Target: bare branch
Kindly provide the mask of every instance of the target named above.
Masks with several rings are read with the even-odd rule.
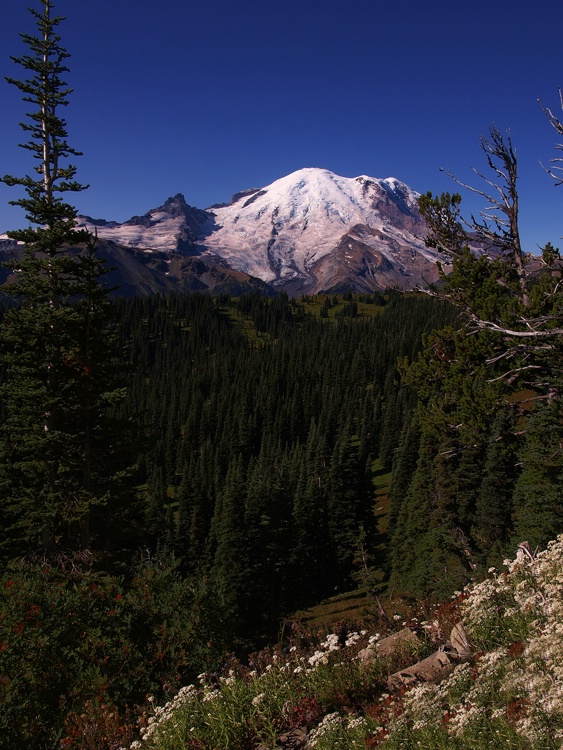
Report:
[[[536,338],[548,338],[563,335],[563,328],[559,328],[538,330],[519,331],[504,327],[491,321],[482,320],[471,314],[472,322],[477,328],[494,332],[499,333],[508,337],[533,339]]]
[[[563,136],[563,124],[559,118],[553,113],[551,109],[544,105],[538,97],[538,102],[552,127],[553,127],[558,134]],[[556,186],[563,184],[563,167],[557,166],[553,166],[552,168],[546,167],[540,162],[542,167],[555,181]],[[561,87],[558,88],[561,109],[563,109],[563,92]],[[563,161],[561,158],[554,158],[550,160],[551,164],[557,165]],[[555,147],[556,150],[563,150],[563,144],[557,144]]]
[[[520,344],[504,351],[500,354],[494,357],[485,360],[486,365],[494,364],[504,359],[508,359],[513,357],[525,350],[525,344]]]
[[[543,369],[538,365],[528,365],[505,372],[498,376],[498,377],[487,380],[488,383],[492,383],[497,382],[506,378],[510,378],[510,376],[525,371],[533,369]]]
[[[539,98],[537,100],[552,126],[560,135],[563,135],[563,124],[553,113],[550,108],[546,107]],[[563,92],[560,86],[558,89],[559,93],[560,105],[563,110]]]

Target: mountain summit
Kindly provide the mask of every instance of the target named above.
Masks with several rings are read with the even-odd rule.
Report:
[[[98,221],[83,216],[83,224],[96,229],[100,237],[132,248],[195,255],[259,278],[278,289],[295,294],[351,289],[363,291],[393,287],[408,289],[436,279],[435,254],[424,246],[425,225],[417,206],[418,194],[395,178],[378,179],[363,175],[355,178],[341,177],[325,169],[303,168],[264,187],[238,192],[227,205],[216,205],[204,210],[189,206],[181,194],[168,199],[162,206],[121,224]]]
[[[376,179],[365,176],[345,178],[324,169],[306,167],[224,207],[213,209],[216,227],[204,241],[207,248],[233,267],[258,277],[273,285],[295,292],[318,291],[347,286],[369,289],[396,286],[412,288],[422,279],[414,272],[415,260],[436,261],[424,246],[425,225],[418,211],[416,192],[394,178]]]

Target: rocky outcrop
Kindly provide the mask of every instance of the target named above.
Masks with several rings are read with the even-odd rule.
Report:
[[[455,663],[449,652],[444,649],[438,651],[412,666],[395,673],[388,678],[387,684],[387,688],[392,691],[419,682],[434,682],[446,676],[453,670]]]
[[[450,634],[450,640],[441,647],[438,651],[408,668],[398,671],[389,677],[387,684],[388,690],[394,690],[420,682],[437,682],[450,674],[458,663],[470,659],[472,648],[463,624],[460,622],[455,625]]]
[[[358,657],[362,660],[366,661],[376,657],[383,657],[392,656],[397,653],[409,649],[413,650],[420,645],[420,641],[416,633],[409,628],[405,628],[400,631],[396,632],[359,652]]]

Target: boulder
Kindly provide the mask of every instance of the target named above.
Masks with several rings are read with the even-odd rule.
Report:
[[[450,653],[445,650],[439,650],[430,656],[410,667],[399,671],[393,674],[388,678],[387,687],[390,691],[419,682],[433,682],[438,681],[449,674],[455,668],[455,663]]]
[[[279,740],[280,746],[285,750],[297,750],[306,746],[307,740],[307,731],[305,727],[297,727],[279,736]]]
[[[403,651],[410,647],[414,648],[420,644],[419,638],[410,628],[405,628],[381,640],[375,644],[366,648],[359,652],[360,659],[364,660],[368,660],[376,656],[391,656],[399,651]]]
[[[468,660],[471,656],[473,648],[464,626],[462,622],[458,622],[453,628],[451,632],[450,639],[451,646],[460,660],[464,661]]]

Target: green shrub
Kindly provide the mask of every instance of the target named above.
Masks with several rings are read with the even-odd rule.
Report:
[[[3,748],[51,748],[61,740],[66,747],[80,747],[74,717],[106,707],[106,713],[118,713],[117,724],[126,727],[125,708],[144,703],[148,693],[163,697],[171,696],[186,679],[209,665],[212,654],[220,651],[217,638],[213,649],[213,629],[205,609],[205,592],[180,576],[174,566],[141,568],[129,579],[91,572],[70,574],[38,566],[21,565],[5,574],[1,579],[0,618],[0,650],[1,658],[0,701],[3,707],[0,723]]]

